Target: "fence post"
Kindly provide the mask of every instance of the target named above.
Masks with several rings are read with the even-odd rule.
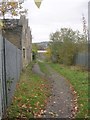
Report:
[[[0,120],[2,119],[2,39],[1,30],[0,33]]]

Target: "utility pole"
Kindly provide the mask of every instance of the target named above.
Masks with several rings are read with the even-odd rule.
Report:
[[[87,31],[86,20],[84,16],[84,14],[82,14],[82,16],[83,28],[84,37],[86,38],[86,43],[87,41]]]

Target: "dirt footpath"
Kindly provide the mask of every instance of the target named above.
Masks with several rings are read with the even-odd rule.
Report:
[[[61,76],[49,66],[47,65],[45,66],[49,69],[48,70],[49,73],[47,77],[51,85],[51,89],[52,93],[47,104],[43,114],[42,113],[42,118],[73,118],[75,113],[74,107],[75,109],[74,102],[73,103],[74,99],[75,99],[73,94],[70,88],[71,88],[71,87],[65,78]],[[45,74],[41,72],[38,64],[35,64],[33,67],[33,72],[42,76],[45,76]]]

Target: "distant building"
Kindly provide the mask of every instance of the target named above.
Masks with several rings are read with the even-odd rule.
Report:
[[[48,42],[44,42],[34,43],[38,46],[38,50],[46,50],[48,48],[49,42],[48,40]]]

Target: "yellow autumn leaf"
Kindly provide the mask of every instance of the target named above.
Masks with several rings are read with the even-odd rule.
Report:
[[[12,10],[12,14],[13,16],[17,16],[18,15],[16,11],[14,10]]]
[[[0,21],[0,29],[4,28],[3,27],[3,23],[1,19]]]
[[[12,7],[13,8],[18,8],[18,3],[16,2],[8,2],[7,5]]]

